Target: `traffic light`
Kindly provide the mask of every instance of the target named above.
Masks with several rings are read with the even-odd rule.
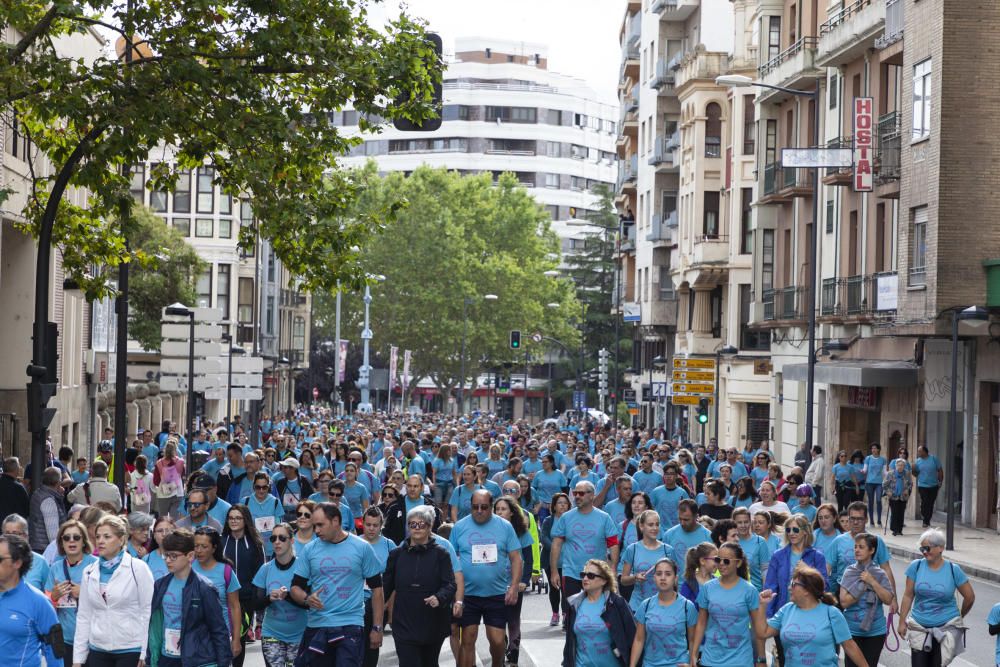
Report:
[[[521,345],[521,332],[518,330],[511,330],[510,335],[510,349],[520,349]]]
[[[708,413],[709,403],[709,398],[700,398],[696,414],[698,423],[702,425],[707,424],[709,417]]]
[[[420,123],[416,123],[404,118],[397,118],[393,120],[393,124],[396,129],[402,131],[420,131],[427,132],[439,129],[442,123],[443,101],[442,84],[440,80],[434,84],[432,103],[437,115],[427,119]],[[443,50],[442,38],[437,33],[426,33],[426,39],[432,50],[431,55],[436,63],[441,63]],[[394,101],[397,107],[409,100],[409,93],[404,93]],[[428,70],[433,66],[434,62],[427,62]]]
[[[47,407],[50,399],[56,394],[58,383],[43,382],[39,379],[28,383],[28,401],[27,406],[29,431],[33,433],[44,432],[52,422],[56,413],[56,409]]]
[[[607,395],[608,385],[608,360],[609,354],[607,349],[603,348],[599,350],[599,365],[598,388],[598,394],[602,396]]]

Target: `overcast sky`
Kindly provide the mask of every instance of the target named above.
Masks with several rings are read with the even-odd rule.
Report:
[[[549,70],[585,79],[601,95],[615,97],[620,63],[619,29],[624,12],[623,0],[405,0],[387,0],[380,4],[371,5],[370,12],[372,24],[384,22],[386,17],[398,15],[400,4],[405,4],[409,14],[427,20],[430,29],[441,34],[447,52],[452,52],[455,37],[480,37],[518,40],[548,44]]]

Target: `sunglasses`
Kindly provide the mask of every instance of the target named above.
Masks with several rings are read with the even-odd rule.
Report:
[[[803,531],[798,527],[788,527],[787,532],[794,534],[798,534]]]
[[[383,492],[382,497],[386,499],[392,499],[398,497],[395,493],[384,493]],[[331,494],[333,498],[334,497],[340,497],[339,495],[335,496]]]
[[[420,530],[428,528],[428,523],[414,521],[407,524],[410,530]]]
[[[281,536],[272,534],[268,539],[272,544],[279,541],[281,542],[285,542],[289,541],[289,537],[282,535]]]
[[[715,563],[717,565],[721,564],[727,566],[740,561],[740,559],[736,559],[724,558],[716,556],[712,559]]]
[[[603,574],[591,572],[583,571],[580,574],[581,580],[589,580],[600,579],[605,580],[606,578]]]
[[[517,493],[518,493],[519,489],[513,488],[506,488],[502,490],[502,491],[504,495],[513,495]]]
[[[297,511],[296,516],[300,518],[311,518],[311,513],[307,512],[298,512]]]
[[[206,505],[206,503],[204,502],[188,502],[187,505],[191,508],[197,508]]]
[[[63,542],[75,542],[82,541],[83,536],[79,534],[65,534],[61,537]]]
[[[270,487],[266,485],[254,485],[254,490],[258,490],[267,491],[271,488]]]
[[[798,580],[794,580],[790,583],[789,587],[791,588],[796,587],[800,587],[805,588],[805,584],[802,582]]]
[[[922,545],[919,547],[919,551],[924,554],[925,554],[931,551],[934,547],[935,546]]]
[[[491,506],[490,504],[471,504],[470,507],[474,510],[489,510]]]

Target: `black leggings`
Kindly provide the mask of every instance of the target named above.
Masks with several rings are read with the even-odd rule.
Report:
[[[371,598],[366,598],[364,608],[364,624],[363,628],[364,656],[363,667],[376,667],[379,657],[380,649],[376,648],[372,648],[368,639],[373,623],[373,614]]]
[[[420,643],[401,641],[395,642],[397,660],[399,667],[437,667],[442,644],[445,638],[432,639],[429,643]]]
[[[942,663],[941,654],[941,647],[938,641],[932,637],[931,652],[917,651],[911,651],[911,667],[941,667]]]
[[[877,667],[884,646],[886,634],[871,637],[857,636],[852,636],[853,639],[861,651],[869,667]],[[845,667],[858,667],[849,657],[845,655]]]
[[[548,596],[552,613],[556,614],[560,612],[561,589],[553,585],[554,578],[561,577],[561,570],[554,573],[547,571],[547,574],[549,583]]]
[[[86,663],[86,667],[136,667],[140,657],[140,652],[128,653],[112,653],[94,650],[90,650],[88,656]]]

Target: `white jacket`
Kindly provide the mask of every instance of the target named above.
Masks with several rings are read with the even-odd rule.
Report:
[[[76,629],[73,641],[73,663],[85,664],[91,647],[103,651],[114,651],[139,648],[143,657],[146,653],[154,580],[149,567],[139,559],[134,559],[126,552],[107,585],[105,593],[101,594],[99,560],[86,567],[82,575]]]

